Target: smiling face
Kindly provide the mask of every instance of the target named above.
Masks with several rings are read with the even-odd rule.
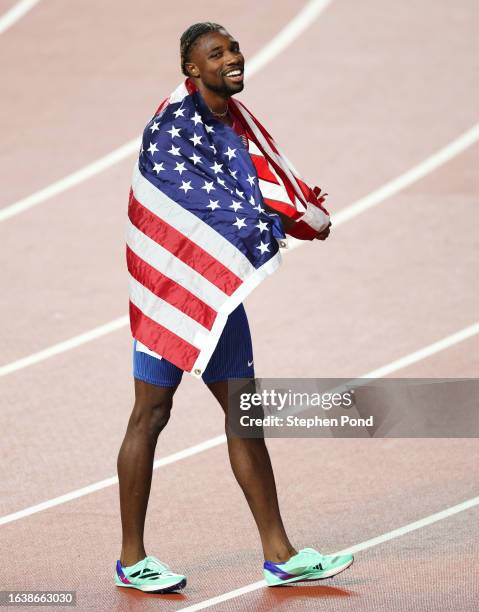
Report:
[[[219,31],[209,32],[199,37],[192,46],[188,54],[188,60],[185,64],[187,72],[195,81],[200,90],[204,88],[223,98],[227,98],[243,90],[244,58],[240,50],[238,42],[224,30]]]

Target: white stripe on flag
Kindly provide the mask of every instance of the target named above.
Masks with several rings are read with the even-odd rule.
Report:
[[[184,340],[196,347],[200,346],[205,343],[208,332],[203,326],[178,309],[154,294],[130,275],[129,280],[130,300],[142,313],[160,325],[166,328]]]
[[[264,154],[263,153],[259,148],[254,141],[250,140],[248,140],[248,150],[250,154],[252,154],[260,156],[264,158]]]
[[[263,197],[276,200],[281,201],[290,206],[294,209],[294,206],[291,201],[286,190],[283,185],[279,184],[275,184],[270,182],[259,179],[259,186]]]
[[[128,220],[127,243],[133,252],[155,269],[164,274],[198,297],[217,312],[227,299],[227,295],[199,273],[146,235],[142,232]]]
[[[305,213],[300,220],[304,222],[314,229],[318,231],[318,232],[322,231],[328,227],[330,219],[320,208],[308,203],[307,209]]]
[[[189,93],[187,89],[184,80],[174,91],[170,96],[169,99],[169,104],[176,103],[177,103],[183,100]]]
[[[164,193],[144,178],[136,163],[132,184],[133,193],[136,199],[158,217],[166,222],[184,235],[225,266],[241,279],[245,278],[256,271],[254,267],[240,250],[192,213],[173,201]]]

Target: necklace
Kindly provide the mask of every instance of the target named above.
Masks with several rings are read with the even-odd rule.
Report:
[[[208,106],[209,109],[211,113],[215,116],[219,118],[225,118],[229,111],[228,105],[223,113],[218,113],[214,111]]]

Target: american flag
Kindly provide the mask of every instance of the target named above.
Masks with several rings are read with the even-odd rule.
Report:
[[[230,112],[244,126],[248,140],[248,148],[231,128],[214,118],[193,84],[187,79],[161,106],[145,128],[139,158],[134,170],[128,212],[127,260],[129,275],[131,329],[141,348],[166,359],[197,377],[201,376],[216,346],[228,316],[261,281],[277,269],[281,261],[279,242],[285,236],[279,215],[266,212],[265,204],[298,220],[313,236],[327,225],[329,219],[318,198],[300,179],[264,129],[244,106],[230,99]]]

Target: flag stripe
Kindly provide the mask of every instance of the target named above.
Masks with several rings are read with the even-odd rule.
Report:
[[[231,295],[242,281],[225,266],[187,237],[170,225],[152,213],[131,195],[128,214],[132,223],[145,234],[179,259],[202,275],[215,285],[227,295]]]
[[[130,248],[134,252],[150,265],[157,270],[168,270],[168,276],[173,280],[198,297],[212,308],[217,311],[222,307],[227,298],[226,294],[195,270],[176,257],[172,256],[170,252],[143,233],[128,220],[127,243]]]
[[[156,295],[183,312],[195,320],[206,328],[211,329],[217,313],[201,300],[183,287],[165,275],[156,270],[127,247],[127,264],[130,274],[140,283]]]
[[[258,155],[256,156],[264,157],[263,153],[254,140],[250,139],[247,140],[249,140],[248,145],[248,152],[253,155]]]
[[[259,186],[263,197],[284,202],[285,204],[289,204],[290,207],[294,209],[294,207],[292,203],[289,199],[288,195],[285,189],[282,185],[272,183],[264,181],[260,179],[259,182]]]
[[[274,210],[284,214],[293,219],[297,217],[298,213],[293,209],[294,213],[292,216],[292,209],[291,205],[284,202],[268,198],[264,198],[264,203],[268,206]]]
[[[164,300],[154,294],[148,289],[139,283],[133,276],[129,275],[130,300],[148,317],[195,347],[200,347],[208,335],[208,331],[201,325],[193,319]],[[156,353],[162,354],[157,345],[153,345]],[[151,345],[144,343],[149,347]]]
[[[258,154],[250,154],[250,156],[257,172],[258,178],[267,181],[278,184],[277,176],[272,172],[270,167],[266,159],[262,155]]]
[[[272,163],[273,167],[280,176],[285,187],[293,189],[301,199],[302,193],[296,181],[296,177],[291,171],[287,164],[283,162],[281,155],[277,149],[274,142],[270,137],[266,137],[266,130],[240,101],[237,106],[245,119],[253,135],[258,141],[264,152],[268,156],[268,160]]]
[[[132,186],[133,193],[136,200],[158,217],[180,232],[184,236],[186,236],[207,253],[215,258],[220,256],[222,264],[240,279],[245,279],[256,270],[246,256],[231,243],[214,229],[201,221],[192,213],[171,199],[142,175],[137,164],[135,167]]]
[[[182,369],[189,371],[191,370],[199,354],[199,350],[184,340],[144,314],[141,311],[137,306],[130,301],[129,311],[132,334],[135,338],[146,346],[155,346],[161,356],[174,363]]]

